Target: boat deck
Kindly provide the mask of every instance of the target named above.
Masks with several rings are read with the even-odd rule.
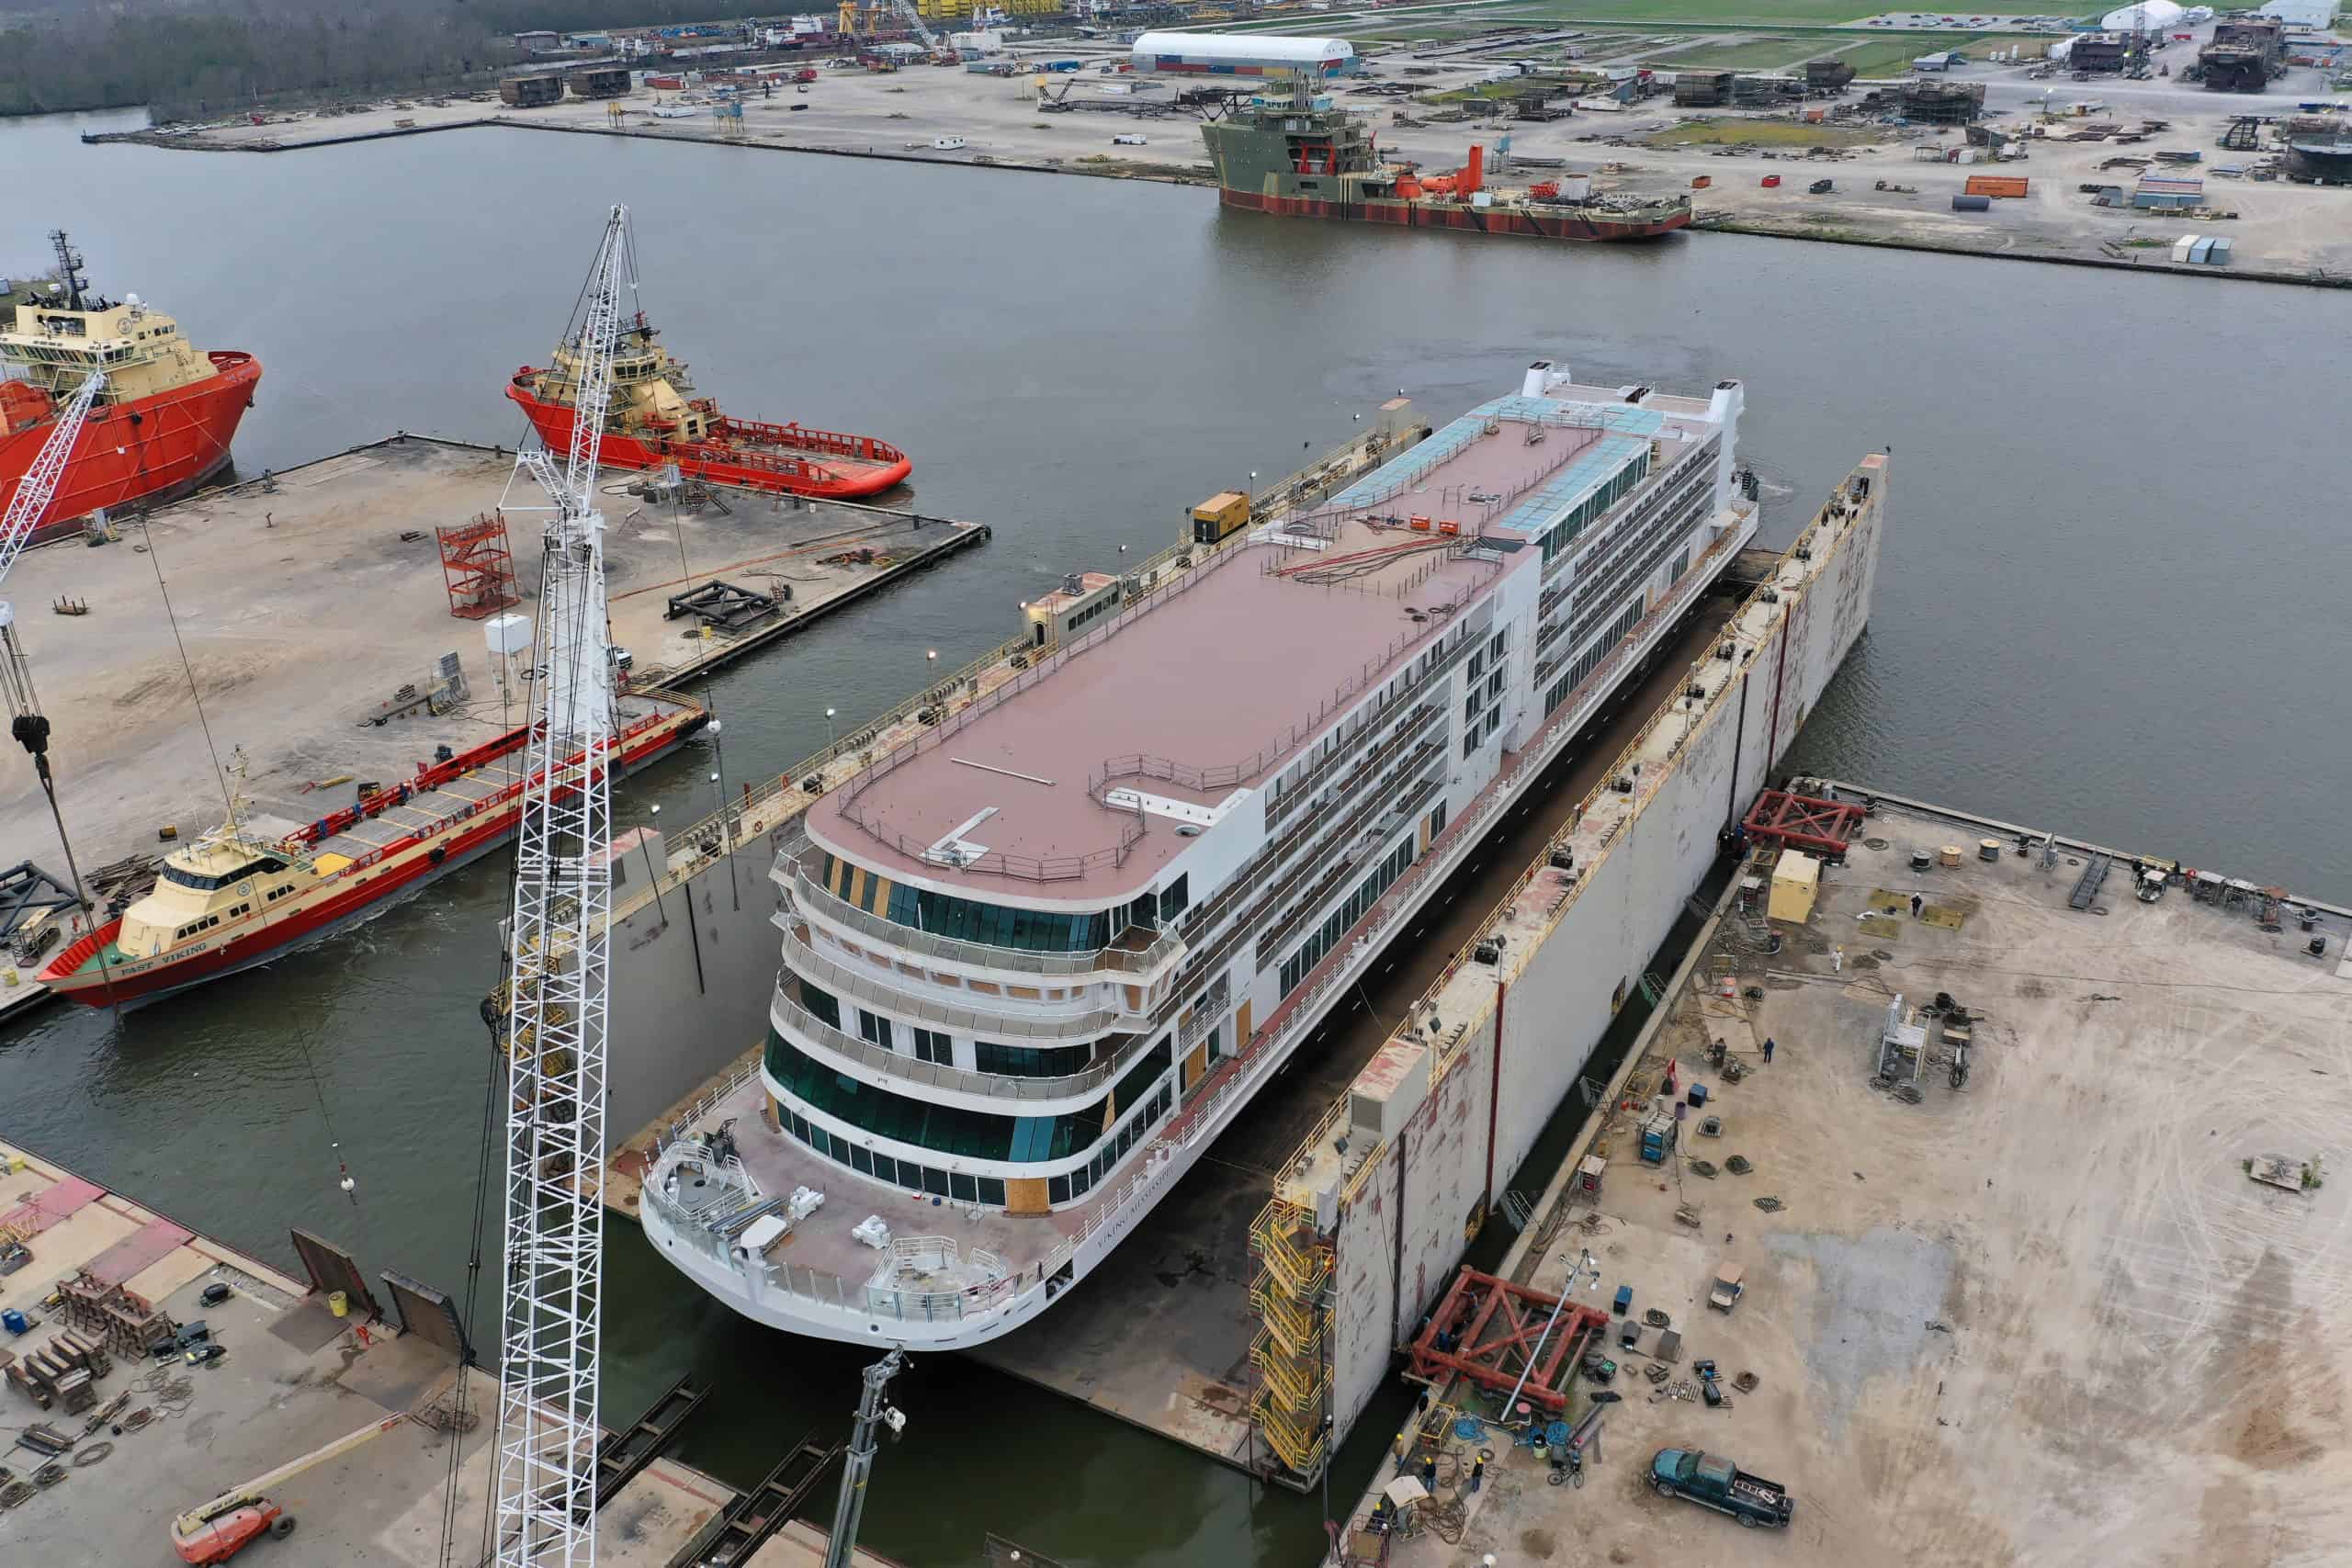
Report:
[[[356,859],[435,829],[512,785],[515,781],[520,753],[520,749],[431,790],[414,793],[406,800],[319,842],[316,852]]]
[[[826,1193],[828,1201],[766,1248],[768,1262],[836,1277],[854,1288],[870,1280],[889,1257],[854,1236],[852,1230],[869,1216],[878,1216],[896,1239],[943,1235],[954,1241],[967,1260],[976,1247],[1003,1258],[1013,1277],[1031,1272],[1067,1238],[1085,1229],[1099,1210],[1111,1204],[1142,1160],[1099,1186],[1086,1199],[1045,1215],[1019,1216],[925,1193],[882,1186],[827,1158],[775,1127],[767,1119],[768,1100],[761,1077],[755,1073],[701,1117],[700,1125],[713,1128],[732,1118],[742,1130],[737,1139],[741,1162],[769,1198],[786,1198],[803,1186]],[[967,1280],[930,1288],[959,1289]]]

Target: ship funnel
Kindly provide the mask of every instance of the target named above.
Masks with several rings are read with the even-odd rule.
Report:
[[[1554,361],[1539,360],[1531,364],[1523,377],[1521,395],[1532,398],[1545,395],[1548,375],[1555,367]]]

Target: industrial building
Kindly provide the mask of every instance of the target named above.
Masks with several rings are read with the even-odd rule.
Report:
[[[1148,32],[1135,39],[1131,58],[1136,72],[1286,77],[1305,74],[1324,77],[1351,73],[1361,68],[1351,44],[1344,39],[1242,34]]]

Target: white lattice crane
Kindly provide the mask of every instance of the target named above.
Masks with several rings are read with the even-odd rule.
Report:
[[[56,416],[51,429],[0,520],[0,584],[4,581],[35,531],[45,519],[91,408],[105,387],[105,374],[93,370]],[[0,599],[0,683],[11,712],[10,732],[32,758],[59,834],[76,902],[85,911],[88,908],[57,801],[53,778],[47,753],[51,725],[40,706],[23,649],[17,637],[13,604]]]
[[[608,967],[610,777],[616,732],[596,481],[626,281],[627,211],[614,206],[566,345],[575,370],[573,426],[563,469],[541,448],[522,454],[517,464],[549,493],[535,649],[540,703],[528,742],[510,939],[510,1060],[501,1371],[494,1517],[499,1568],[588,1568],[594,1561],[594,1511],[596,1472]]]
[[[90,410],[106,383],[103,372],[93,371],[56,416],[51,429],[0,521],[0,584],[4,580],[46,515]],[[33,755],[43,778],[47,780],[46,742],[50,724],[40,710],[22,649],[16,637],[13,606],[0,599],[0,680],[12,713],[12,733]]]

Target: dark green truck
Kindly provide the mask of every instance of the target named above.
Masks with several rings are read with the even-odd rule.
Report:
[[[1742,1472],[1730,1461],[1694,1450],[1663,1449],[1652,1458],[1651,1484],[1662,1496],[1684,1498],[1731,1515],[1745,1528],[1786,1528],[1793,1517],[1793,1503],[1781,1484]]]

